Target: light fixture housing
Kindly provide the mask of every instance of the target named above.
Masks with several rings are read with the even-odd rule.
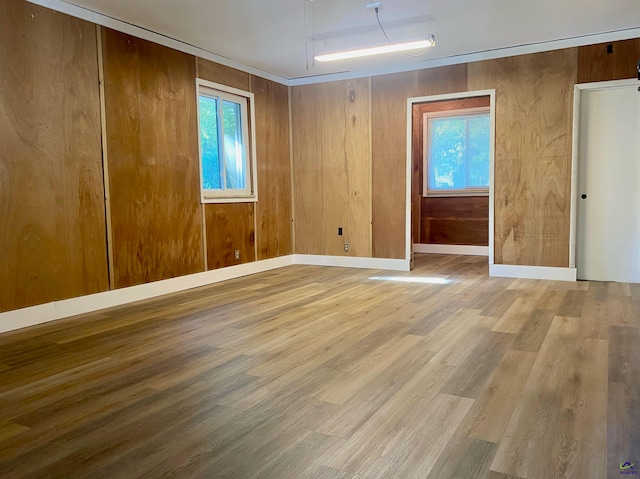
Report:
[[[313,57],[320,62],[326,62],[346,59],[350,59],[389,53],[407,51],[419,49],[428,49],[435,45],[435,37],[432,35],[426,39],[401,43],[390,44],[374,47],[364,48],[324,54],[320,54]]]

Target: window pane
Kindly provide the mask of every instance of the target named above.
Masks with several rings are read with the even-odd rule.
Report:
[[[431,166],[429,173],[429,189],[464,189],[466,185],[465,150],[466,123],[465,118],[444,118],[442,119],[432,119],[430,132],[431,136],[429,143]]]
[[[490,140],[489,135],[490,131],[489,124],[489,115],[469,117],[469,187],[489,187],[489,152]]]
[[[223,100],[223,119],[224,141],[224,157],[226,172],[226,185],[227,189],[246,189],[246,180],[242,139],[241,110],[240,104],[231,101]]]
[[[203,189],[221,189],[221,180],[219,158],[219,151],[217,115],[217,107],[218,99],[205,96],[199,96],[200,122],[200,140],[202,156]]]

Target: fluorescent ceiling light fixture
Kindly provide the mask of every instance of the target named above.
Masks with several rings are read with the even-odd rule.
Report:
[[[363,57],[367,56],[420,49],[427,49],[435,45],[435,37],[431,36],[430,38],[423,40],[407,42],[403,43],[391,44],[375,47],[351,50],[340,52],[316,55],[315,58],[317,61],[324,62]]]
[[[388,276],[376,276],[368,278],[371,280],[388,281],[401,282],[412,283],[435,284],[450,284],[452,281],[445,278],[430,277],[426,277]]]

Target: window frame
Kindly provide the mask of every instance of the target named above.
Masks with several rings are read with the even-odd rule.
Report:
[[[490,122],[489,127],[490,144],[491,141],[491,106],[484,106],[482,107],[468,108],[452,110],[423,113],[423,149],[422,153],[423,157],[423,197],[454,197],[477,196],[489,196],[490,185],[481,188],[475,187],[460,189],[438,190],[433,190],[429,189],[429,167],[431,163],[430,147],[431,131],[431,119],[437,119],[453,117],[487,115]],[[489,145],[489,155],[491,156],[491,144]],[[490,180],[491,182],[491,172],[489,172]],[[489,168],[491,169],[491,158]]]
[[[196,77],[197,142],[198,140],[198,147],[199,184],[201,203],[219,203],[258,202],[257,179],[257,169],[256,148],[254,94],[250,92],[202,79]],[[201,96],[230,101],[241,104],[241,127],[244,151],[244,163],[247,179],[247,188],[242,190],[236,189],[225,189],[217,190],[204,188],[203,181],[203,168],[202,147],[200,135],[201,122],[200,101]],[[218,125],[218,134],[220,134],[221,124],[219,118]],[[218,160],[224,162],[224,156]]]

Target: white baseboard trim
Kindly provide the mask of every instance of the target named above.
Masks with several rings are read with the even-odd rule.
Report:
[[[53,302],[6,312],[0,314],[0,333],[23,328],[55,320],[95,311],[194,288],[248,275],[271,270],[294,264],[294,255],[288,255],[281,257],[253,262],[159,281]]]
[[[515,278],[538,279],[564,281],[577,281],[577,268],[529,266],[495,264],[489,266],[489,276]]]
[[[303,254],[295,254],[295,264],[322,266],[331,266],[370,269],[379,269],[399,271],[410,271],[410,264],[409,260],[403,259],[392,259],[378,258],[343,256],[311,255]]]
[[[294,254],[276,258],[258,261],[170,279],[63,300],[6,312],[0,314],[0,333],[11,331],[55,320],[92,312],[108,308],[190,289],[244,276],[267,271],[295,264],[403,271],[410,271],[410,261],[403,259],[368,258],[361,257]],[[507,265],[489,265],[490,276],[571,281],[576,281],[577,270],[573,268],[565,268]]]
[[[248,275],[267,271],[295,264],[409,271],[409,264],[407,260],[294,254],[285,256],[178,277],[69,299],[57,301],[6,312],[0,314],[0,333],[7,332],[56,320],[156,297],[167,294],[186,290]]]
[[[457,245],[433,244],[427,244],[413,243],[413,253],[442,254],[465,255],[485,256],[489,256],[489,246]]]

